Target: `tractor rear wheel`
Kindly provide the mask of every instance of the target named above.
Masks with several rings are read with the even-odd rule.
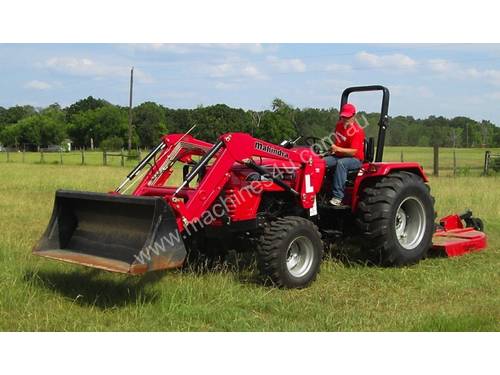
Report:
[[[323,243],[317,227],[310,221],[302,217],[288,216],[271,222],[259,239],[257,257],[259,271],[266,281],[270,281],[278,287],[293,288],[304,288],[314,281],[319,270],[323,254]]]
[[[399,171],[384,177],[362,191],[358,207],[357,224],[362,236],[362,249],[374,256],[376,262],[389,266],[400,266],[413,264],[425,257],[429,248],[431,247],[435,216],[434,207],[434,199],[430,194],[430,190],[419,175],[404,171]]]

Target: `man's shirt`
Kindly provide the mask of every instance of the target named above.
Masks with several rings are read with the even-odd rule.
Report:
[[[344,148],[349,148],[357,150],[354,157],[362,161],[364,160],[364,144],[365,136],[364,129],[355,122],[349,126],[345,127],[343,123],[339,121],[336,126],[334,137],[335,145]],[[349,156],[339,152],[335,152],[336,156],[344,157]]]

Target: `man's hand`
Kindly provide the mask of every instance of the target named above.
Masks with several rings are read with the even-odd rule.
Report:
[[[352,157],[353,156],[357,153],[357,149],[349,148],[344,148],[334,144],[331,146],[331,150],[332,154],[339,154],[342,156],[348,156]]]
[[[334,144],[332,144],[331,149],[332,154],[333,154],[340,151],[340,147]]]

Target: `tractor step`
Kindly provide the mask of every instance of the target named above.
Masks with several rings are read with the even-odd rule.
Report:
[[[321,232],[322,236],[328,238],[333,238],[337,239],[343,237],[344,233],[343,232],[339,230],[327,229],[322,229]]]
[[[459,229],[439,230],[434,234],[432,250],[437,252],[439,254],[445,254],[449,257],[459,256],[470,252],[482,250],[487,247],[487,242],[485,233],[474,229],[475,228],[457,228]]]
[[[351,207],[349,206],[344,205],[340,206],[335,206],[328,204],[319,204],[318,207],[320,210],[328,212],[351,212]]]

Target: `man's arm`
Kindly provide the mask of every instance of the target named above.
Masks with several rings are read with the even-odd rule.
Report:
[[[340,147],[334,144],[333,144],[331,148],[331,150],[333,153],[342,154],[346,156],[350,156],[351,157],[355,155],[358,151],[358,149],[354,148],[346,148]]]

